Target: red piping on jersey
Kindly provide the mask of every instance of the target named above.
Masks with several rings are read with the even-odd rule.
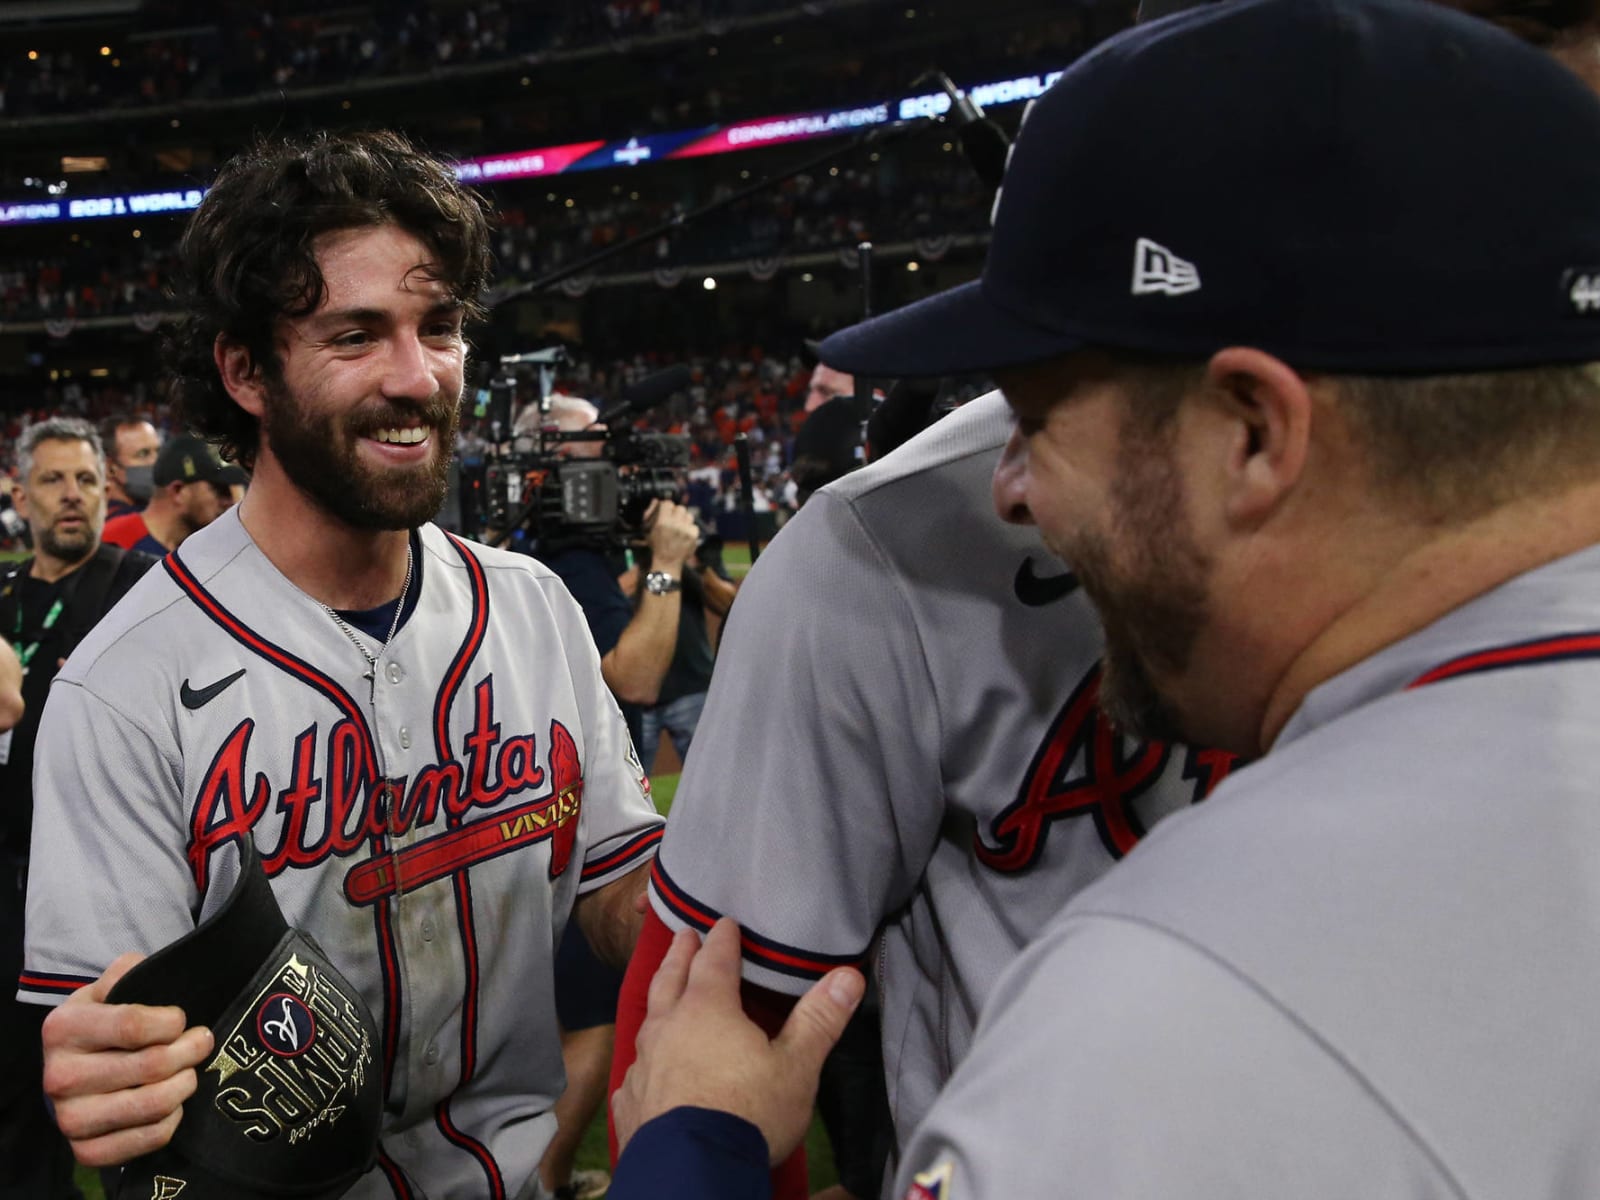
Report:
[[[1460,676],[1572,658],[1600,657],[1600,633],[1586,632],[1559,635],[1520,642],[1470,653],[1447,662],[1427,672],[1409,684],[1407,690]]]
[[[163,560],[163,565],[177,584],[203,612],[232,637],[254,653],[322,693],[352,721],[361,732],[361,743],[370,778],[377,779],[375,746],[364,713],[347,692],[328,676],[301,659],[264,638],[231,614],[197,581],[174,551]]]
[[[398,1167],[380,1147],[378,1154],[378,1165],[398,1200],[415,1200],[414,1194],[411,1190],[402,1171]]]
[[[377,936],[384,997],[383,1062],[385,1095],[389,1095],[394,1065],[399,1053],[399,1014],[403,998],[402,988],[396,953],[391,913],[388,904],[379,904],[374,907],[374,919]],[[386,857],[386,850],[381,841],[375,838],[374,858]]]
[[[200,584],[174,550],[162,563],[179,588],[214,622],[244,647],[327,696],[353,723],[359,734],[368,779],[378,782],[377,754],[371,732],[361,708],[335,681],[296,656],[268,641],[232,615]],[[390,918],[385,905],[376,907],[376,925],[385,1004],[383,1043],[385,1094],[389,1088],[398,1047],[399,1015],[401,988]],[[386,852],[381,839],[374,838],[374,854],[379,857]]]
[[[70,995],[95,980],[91,977],[41,972],[24,972],[18,976],[18,986],[26,990],[56,995]]]
[[[817,979],[836,967],[859,965],[865,957],[866,951],[848,955],[824,955],[792,947],[741,928],[741,948],[744,957],[757,964],[780,973],[799,978]],[[651,879],[659,895],[672,911],[688,924],[703,933],[709,931],[720,915],[697,902],[669,878],[658,855],[651,867]]]
[[[472,590],[472,611],[466,636],[450,664],[435,703],[435,737],[439,764],[453,761],[449,737],[449,714],[470,664],[481,648],[487,630],[488,594],[483,566],[460,539],[445,533],[466,567]],[[455,872],[453,887],[457,906],[458,926],[463,946],[466,979],[463,998],[461,1034],[461,1069],[458,1090],[465,1087],[475,1075],[481,961],[476,943],[468,863]],[[449,1096],[437,1105],[436,1121],[448,1140],[470,1152],[484,1169],[492,1200],[505,1200],[505,1186],[495,1161],[486,1147],[455,1127],[448,1114]],[[459,815],[449,819],[452,831],[461,829],[464,817]]]
[[[656,826],[632,839],[615,851],[592,863],[586,863],[582,869],[580,880],[585,882],[614,870],[618,867],[640,856],[660,841],[664,832],[664,826]]]
[[[482,1165],[489,1183],[491,1200],[505,1200],[504,1185],[499,1176],[495,1162],[485,1147],[456,1128],[451,1121],[447,1112],[449,1102],[448,1097],[436,1107],[436,1120],[445,1137],[451,1142],[473,1154]]]
[[[435,720],[435,735],[439,763],[451,760],[448,732],[449,711],[464,679],[467,667],[481,647],[487,628],[488,596],[485,575],[481,564],[462,541],[447,533],[449,539],[466,566],[472,587],[472,614],[467,635],[448,669],[436,703]]]

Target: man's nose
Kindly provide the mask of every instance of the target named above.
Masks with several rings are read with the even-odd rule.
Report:
[[[1033,518],[1026,501],[1027,451],[1026,441],[1014,427],[992,476],[992,499],[995,510],[1002,520],[1016,524],[1033,524]]]
[[[387,396],[427,399],[437,391],[439,384],[428,349],[416,335],[407,333],[398,335],[392,339],[382,388]]]

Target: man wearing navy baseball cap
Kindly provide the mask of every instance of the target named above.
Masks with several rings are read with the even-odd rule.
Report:
[[[1600,1045],[1589,1029],[1600,978],[1600,723],[1600,114],[1600,104],[1568,70],[1481,21],[1404,0],[1245,0],[1196,9],[1122,34],[1076,64],[1028,114],[1008,166],[983,279],[833,336],[821,352],[840,368],[880,376],[993,369],[1017,420],[993,485],[1001,516],[1030,524],[1072,565],[1103,619],[1109,648],[1101,700],[1129,732],[1182,736],[1256,758],[1196,809],[1170,817],[1100,882],[1081,893],[996,985],[970,1053],[902,1154],[894,1194],[911,1197],[1565,1197],[1600,1194]],[[613,1104],[627,1149],[611,1195],[624,1197],[652,1165],[699,1195],[757,1195],[759,1164],[799,1135],[813,1066],[860,991],[848,968],[824,978],[770,1043],[737,1017],[737,931],[721,922],[700,949],[683,933],[654,980],[640,1060]]]

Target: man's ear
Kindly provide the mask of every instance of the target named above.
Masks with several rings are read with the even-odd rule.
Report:
[[[1233,425],[1224,472],[1225,514],[1230,522],[1246,527],[1259,526],[1277,510],[1302,479],[1308,456],[1313,408],[1311,392],[1302,376],[1283,362],[1257,349],[1233,347],[1217,352],[1207,364],[1207,391]]]
[[[250,415],[260,418],[266,408],[263,374],[247,347],[219,333],[214,343],[213,354],[215,363],[224,387],[232,398]]]
[[[11,495],[13,507],[20,517],[26,520],[32,519],[25,489],[20,482],[13,482],[10,486]]]

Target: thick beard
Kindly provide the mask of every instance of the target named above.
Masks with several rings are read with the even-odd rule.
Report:
[[[1170,445],[1135,445],[1123,428],[1116,485],[1111,490],[1112,531],[1110,537],[1096,531],[1082,532],[1064,552],[1100,615],[1107,640],[1099,698],[1103,711],[1122,731],[1134,737],[1169,741],[1184,740],[1185,730],[1180,712],[1155,681],[1156,675],[1177,676],[1187,669],[1196,640],[1208,617],[1207,584],[1211,564],[1196,543],[1190,528]],[[1124,568],[1113,567],[1112,539],[1123,552]]]
[[[53,527],[39,531],[38,539],[38,549],[63,564],[77,564],[87,559],[98,546],[98,531],[91,531],[86,528],[84,532],[64,540],[58,536]]]
[[[419,405],[395,405],[343,415],[310,412],[280,380],[269,386],[260,435],[291,481],[330,514],[356,529],[377,530],[413,529],[434,517],[444,502],[460,413],[459,397],[438,395]],[[436,446],[433,462],[426,468],[372,469],[359,458],[358,439],[369,432],[419,418],[430,431]]]

